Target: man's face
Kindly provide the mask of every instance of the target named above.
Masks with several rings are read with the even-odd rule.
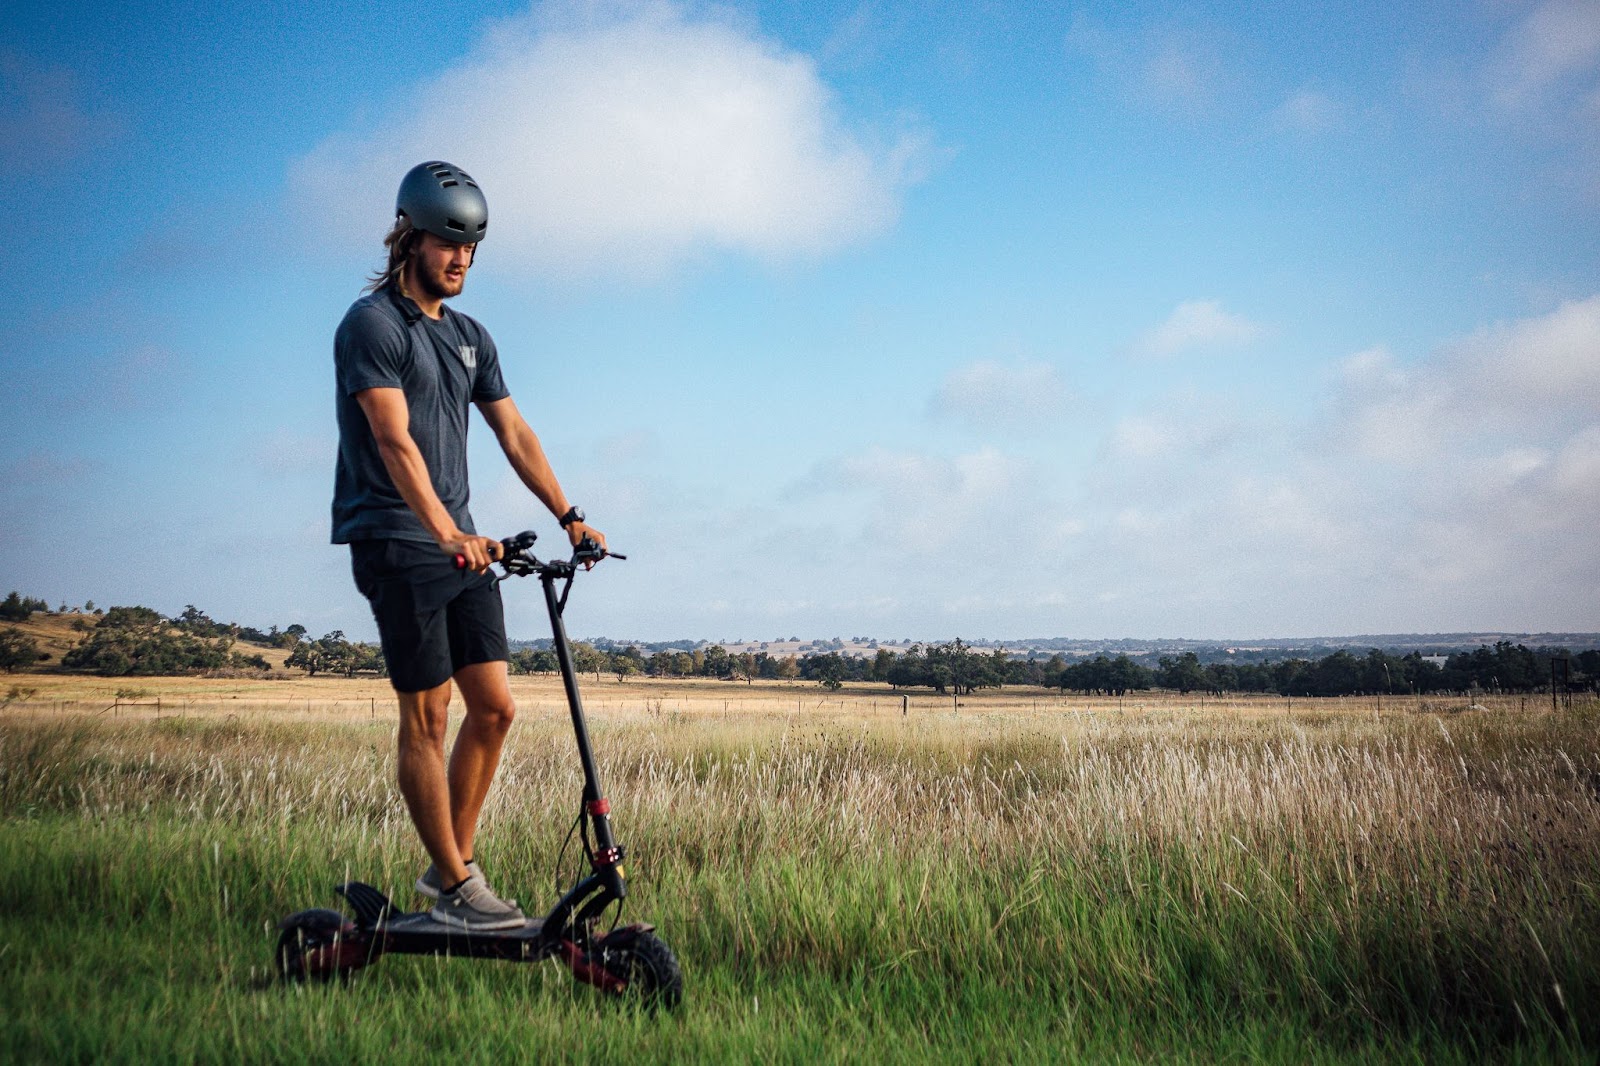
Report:
[[[421,235],[412,253],[409,281],[426,297],[442,300],[454,297],[462,291],[466,274],[473,259],[475,245],[452,242],[425,231]]]

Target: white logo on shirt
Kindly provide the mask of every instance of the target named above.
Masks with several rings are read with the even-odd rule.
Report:
[[[477,361],[476,350],[476,346],[470,345],[460,345],[458,348],[458,353],[464,365],[470,369],[475,369]]]

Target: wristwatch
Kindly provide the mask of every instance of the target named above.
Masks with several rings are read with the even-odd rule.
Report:
[[[559,518],[559,525],[564,529],[575,523],[581,523],[585,521],[585,515],[583,511],[576,506],[572,506]]]

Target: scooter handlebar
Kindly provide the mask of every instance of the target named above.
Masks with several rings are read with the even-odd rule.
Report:
[[[525,554],[535,541],[537,535],[531,531],[525,531],[501,541],[502,555],[498,562],[505,563],[514,559],[537,565],[539,561]],[[592,564],[608,557],[623,560],[627,559],[626,555],[608,550],[586,535],[580,540],[568,565],[573,566],[580,563]],[[466,569],[468,561],[462,553],[454,556],[455,569]]]

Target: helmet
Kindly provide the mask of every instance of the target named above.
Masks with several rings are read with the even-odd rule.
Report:
[[[482,240],[486,230],[488,213],[486,199],[475,182],[467,173],[447,162],[429,161],[412,168],[402,180],[397,197],[396,213],[407,217],[413,226],[453,242],[474,244]]]

